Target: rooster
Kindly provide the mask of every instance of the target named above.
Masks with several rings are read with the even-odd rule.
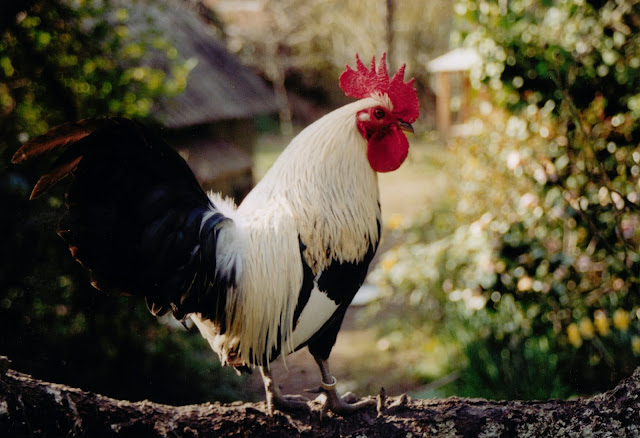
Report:
[[[223,363],[244,372],[259,368],[265,385],[268,412],[309,407],[304,396],[282,394],[269,371],[271,361],[307,346],[321,370],[321,389],[327,396],[323,410],[343,415],[373,404],[372,399],[350,403],[339,396],[327,362],[346,311],[362,283],[381,238],[381,214],[376,173],[396,170],[406,158],[410,145],[403,131],[413,132],[411,124],[418,117],[419,105],[412,79],[404,83],[404,64],[391,79],[383,56],[377,68],[374,56],[369,69],[356,57],[356,70],[347,66],[339,81],[346,96],[359,99],[326,115],[297,134],[264,177],[238,206],[218,194],[205,194],[183,159],[162,139],[138,122],[121,118],[90,119],[62,125],[24,144],[13,157],[14,163],[55,155],[55,164],[36,184],[30,198],[36,197],[70,174],[73,178],[66,192],[66,208],[57,232],[68,243],[72,256],[90,272],[92,285],[99,290],[145,297],[150,312],[157,317],[171,312],[179,320],[191,319]]]

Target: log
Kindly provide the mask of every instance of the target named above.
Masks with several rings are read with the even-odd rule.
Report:
[[[605,436],[640,437],[640,368],[613,389],[597,396],[565,400],[529,401],[495,401],[452,397],[444,399],[414,400],[397,397],[378,396],[378,410],[374,407],[345,418],[329,414],[321,419],[321,407],[318,401],[311,402],[312,410],[308,413],[266,415],[266,404],[237,402],[229,404],[211,403],[176,407],[145,401],[133,402],[117,400],[60,384],[45,382],[11,369],[6,359],[0,361],[0,431],[8,431],[8,436],[74,436],[219,437],[254,436],[277,437],[389,437],[399,436],[452,437],[456,436],[471,437],[485,436],[558,437]]]

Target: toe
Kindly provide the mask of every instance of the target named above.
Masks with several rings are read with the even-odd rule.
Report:
[[[299,395],[286,395],[284,396],[283,397],[284,401],[291,402],[300,402],[307,403],[311,400],[303,396]]]
[[[337,414],[343,416],[351,414],[363,409],[376,405],[377,403],[375,399],[359,400],[352,394],[347,396],[348,402],[343,398],[339,397],[337,394],[328,394],[326,405],[328,409]]]
[[[279,411],[283,412],[300,411],[310,413],[311,409],[307,399],[303,397],[289,396],[285,396],[274,401],[274,407]]]
[[[345,402],[351,404],[355,403],[359,400],[357,396],[352,392],[348,392],[344,394],[343,393],[342,400]]]

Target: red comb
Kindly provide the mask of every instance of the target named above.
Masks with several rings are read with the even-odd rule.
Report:
[[[358,55],[356,55],[356,71],[347,65],[340,77],[340,86],[347,96],[359,99],[371,96],[376,93],[387,94],[393,104],[393,113],[402,120],[408,123],[412,123],[417,119],[419,112],[419,103],[416,91],[413,86],[414,78],[404,83],[405,64],[398,70],[390,80],[388,75],[386,63],[386,54],[383,52],[378,69],[376,72],[375,55],[372,59],[371,68],[367,69],[361,61]]]

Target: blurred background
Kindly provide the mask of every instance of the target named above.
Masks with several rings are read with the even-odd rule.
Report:
[[[12,167],[10,157],[22,143],[60,123],[103,114],[135,117],[157,127],[188,162],[205,188],[222,191],[239,201],[261,177],[295,133],[324,114],[348,101],[338,87],[338,77],[357,52],[365,61],[386,51],[390,72],[407,63],[407,77],[415,77],[422,108],[408,161],[396,172],[379,176],[384,224],[383,244],[365,285],[348,314],[330,361],[342,389],[370,395],[384,386],[391,395],[407,390],[415,397],[461,396],[532,399],[592,394],[607,389],[640,365],[639,225],[640,185],[640,9],[633,1],[607,0],[378,0],[374,1],[246,0],[5,0],[0,7],[0,353],[12,359],[15,370],[119,398],[176,404],[262,398],[261,382],[222,368],[200,335],[169,318],[154,319],[140,300],[107,296],[93,289],[55,230],[63,201],[61,186],[34,202],[26,201],[39,169]],[[318,386],[319,374],[310,356],[303,350],[274,365],[285,392]]]

